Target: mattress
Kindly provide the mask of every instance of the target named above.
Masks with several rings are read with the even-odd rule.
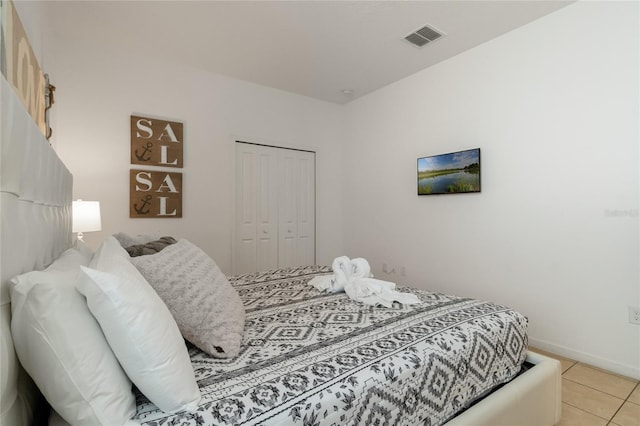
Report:
[[[327,267],[311,266],[235,276],[228,279],[243,299],[247,313],[242,348],[238,357],[231,359],[216,359],[189,344],[189,351],[202,397],[198,410],[191,413],[166,414],[159,410],[140,393],[136,391],[137,411],[134,419],[148,425],[179,424],[183,425],[254,424],[282,425],[406,424],[441,425],[499,385],[508,381],[517,375],[526,356],[527,344],[527,319],[522,314],[497,304],[461,297],[400,287],[399,291],[413,291],[421,300],[422,304],[406,306],[395,304],[393,308],[371,307],[352,301],[343,293],[333,294],[321,293],[307,283],[314,275],[331,272]]]

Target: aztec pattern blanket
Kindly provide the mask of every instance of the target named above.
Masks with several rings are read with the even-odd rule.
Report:
[[[236,276],[228,278],[243,299],[247,315],[241,353],[234,359],[215,359],[189,344],[189,351],[202,396],[201,405],[195,413],[164,414],[138,392],[136,420],[147,425],[368,425],[372,424],[405,425],[410,424],[441,425],[495,387],[516,376],[525,358],[527,347],[527,319],[521,314],[503,306],[476,300],[403,287],[399,291],[412,291],[420,297],[422,304],[406,306],[395,304],[393,308],[371,307],[352,301],[343,293],[333,294],[321,293],[307,283],[314,275],[331,272],[328,267],[312,266]]]

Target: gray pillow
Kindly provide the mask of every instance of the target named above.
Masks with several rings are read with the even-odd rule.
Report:
[[[148,255],[152,255],[158,253],[169,245],[177,243],[177,242],[174,238],[169,236],[165,236],[157,240],[149,242],[145,244],[139,244],[130,246],[125,248],[130,257],[134,257]]]
[[[144,244],[158,239],[163,235],[151,235],[139,234],[134,236],[121,232],[113,235],[123,248],[129,247],[130,246],[140,244]]]
[[[226,277],[211,258],[199,248],[184,238],[174,244],[170,245],[158,253],[150,256],[134,257],[130,259],[166,304],[174,318],[184,338],[214,357],[225,358],[235,357],[239,353],[244,328],[245,310],[237,291],[231,286]]]

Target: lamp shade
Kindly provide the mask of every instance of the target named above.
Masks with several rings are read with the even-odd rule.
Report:
[[[85,232],[100,231],[101,229],[100,205],[98,201],[88,201],[79,200],[73,201],[72,208],[72,215],[73,219],[72,224],[72,232]]]

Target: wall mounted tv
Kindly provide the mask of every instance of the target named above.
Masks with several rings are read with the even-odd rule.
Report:
[[[448,194],[481,192],[481,173],[480,148],[419,158],[417,161],[417,181],[418,195],[427,195]]]

